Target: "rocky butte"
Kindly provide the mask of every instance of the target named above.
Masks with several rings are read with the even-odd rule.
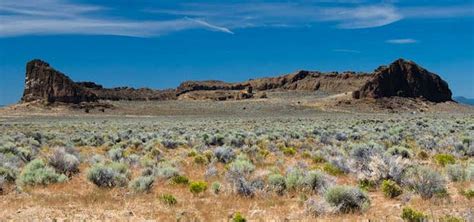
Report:
[[[25,88],[21,102],[39,101],[49,103],[79,103],[96,102],[100,100],[176,100],[180,99],[203,100],[233,100],[257,98],[264,98],[267,91],[320,91],[329,94],[335,94],[351,92],[353,99],[397,97],[420,98],[434,102],[440,102],[451,101],[452,94],[447,83],[437,75],[428,71],[411,61],[399,59],[387,66],[381,66],[372,73],[338,72],[325,73],[314,71],[300,71],[290,74],[274,77],[254,79],[237,83],[229,83],[221,81],[185,81],[175,89],[157,90],[146,88],[137,89],[128,87],[107,88],[92,82],[75,82],[64,74],[54,69],[46,62],[36,59],[27,63],[26,68]]]
[[[58,102],[70,103],[89,102],[93,102],[98,100],[97,96],[74,82],[64,74],[51,68],[49,64],[40,60],[32,60],[26,64],[26,75],[24,91],[21,101],[24,102],[28,102],[40,100],[51,103]]]
[[[361,88],[353,92],[353,97],[357,99],[366,97],[375,98],[379,98],[396,96],[401,97],[416,98],[420,97],[433,102],[443,102],[452,100],[452,93],[448,86],[448,84],[437,75],[430,72],[411,61],[407,61],[400,59],[394,62],[387,67],[381,67],[377,69],[370,80],[363,84]]]

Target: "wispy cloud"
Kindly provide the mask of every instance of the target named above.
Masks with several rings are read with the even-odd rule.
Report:
[[[124,21],[118,21],[95,19],[79,18],[68,20],[47,19],[25,18],[19,19],[14,16],[0,16],[1,23],[0,36],[4,37],[24,35],[39,35],[62,34],[102,35],[113,35],[122,36],[141,37],[156,36],[175,31],[179,31],[194,28],[198,28],[198,25],[185,19],[153,22],[153,21],[144,22]]]
[[[324,15],[321,20],[335,21],[338,23],[338,27],[346,29],[356,29],[365,28],[378,27],[390,24],[398,21],[403,18],[396,8],[390,5],[372,5],[368,6],[364,6],[352,8],[330,8],[322,9],[321,11]]]
[[[332,23],[337,27],[343,29],[352,29],[371,28],[385,26],[404,19],[424,19],[458,17],[474,16],[474,8],[469,5],[435,6],[402,6],[398,7],[393,3],[389,3],[394,1],[385,1],[388,3],[371,3],[368,1],[291,1],[293,2],[225,3],[191,3],[181,4],[172,9],[149,9],[148,12],[162,14],[178,16],[186,16],[202,18],[217,24],[235,29],[239,28],[258,27],[284,27],[307,26],[312,24],[321,22]]]
[[[297,25],[301,26],[305,26],[309,24],[321,22],[335,22],[337,27],[345,29],[367,28],[383,26],[400,20],[402,17],[394,6],[387,4],[376,4],[370,5],[354,6],[354,3],[344,7],[338,6],[322,6],[318,3],[284,2],[268,2],[266,3],[221,3],[213,4],[193,3],[183,4],[174,10],[162,9],[146,10],[146,12],[179,16],[187,16],[203,18],[219,23],[226,27],[237,28],[257,27],[262,26],[293,27]]]
[[[339,53],[361,53],[361,52],[357,50],[347,49],[334,49],[331,51]]]
[[[474,8],[472,4],[466,5],[455,5],[438,7],[430,6],[404,7],[400,9],[400,13],[407,18],[427,19],[434,18],[450,18],[457,17],[474,16]]]
[[[70,3],[65,1],[55,0],[37,0],[33,2],[28,0],[2,0],[0,3],[0,14],[8,14],[28,16],[38,16],[57,17],[61,17],[65,18],[70,17],[74,17],[80,14],[95,12],[106,9],[105,7],[95,5],[77,4]]]
[[[115,9],[104,7],[99,5],[72,3],[71,0],[0,0],[0,37],[27,35],[72,34],[99,35],[117,35],[143,37],[156,36],[173,32],[192,29],[206,29],[231,34],[238,29],[254,27],[310,27],[316,23],[324,23],[342,29],[354,29],[371,28],[385,26],[403,19],[420,19],[474,16],[474,8],[466,5],[438,6],[418,6],[414,7],[396,6],[396,1],[384,1],[387,3],[374,3],[370,1],[362,0],[298,0],[289,2],[275,1],[241,2],[237,1],[218,3],[171,3],[171,7],[165,8],[151,5],[146,9],[134,13],[146,13],[147,20],[127,17],[111,16],[107,13]],[[400,44],[409,43],[408,42],[390,42]]]
[[[184,18],[176,18],[164,20],[135,20],[123,18],[107,17],[99,14],[107,9],[103,7],[83,4],[74,4],[61,0],[37,0],[34,2],[23,0],[2,0],[0,3],[0,37],[27,35],[75,34],[92,35],[113,35],[139,37],[157,36],[168,33],[184,30],[202,28],[205,26],[210,29],[219,30],[226,32],[223,28],[206,23],[196,21]]]
[[[404,38],[400,39],[390,39],[386,41],[386,43],[395,44],[410,44],[417,43],[418,41],[414,39],[408,38]]]
[[[198,19],[194,19],[186,17],[187,20],[195,22],[198,24],[199,24],[212,30],[218,31],[231,34],[233,34],[235,33],[225,27],[223,27],[211,24],[205,21]]]

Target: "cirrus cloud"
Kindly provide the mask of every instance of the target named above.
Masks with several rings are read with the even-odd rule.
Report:
[[[408,38],[403,38],[399,39],[392,39],[386,40],[386,43],[395,44],[410,44],[417,43],[418,41],[414,39]]]
[[[0,3],[0,37],[6,37],[26,35],[45,35],[68,34],[99,35],[115,35],[139,37],[159,36],[164,34],[191,29],[203,29],[230,34],[234,34],[236,29],[259,27],[287,28],[292,27],[309,27],[317,23],[325,23],[340,29],[364,29],[385,26],[404,19],[421,19],[462,17],[474,15],[474,8],[464,5],[440,6],[397,6],[393,3],[377,3],[361,0],[299,0],[288,2],[270,0],[266,1],[246,2],[232,1],[232,3],[205,3],[173,3],[166,8],[152,4],[135,12],[141,16],[126,17],[127,13],[117,13],[112,16],[114,8],[93,4],[76,3],[68,0],[3,0]],[[395,41],[387,42],[395,44],[405,44],[414,42]]]

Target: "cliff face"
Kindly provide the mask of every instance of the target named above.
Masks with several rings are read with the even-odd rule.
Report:
[[[292,90],[315,91],[319,90],[330,94],[346,92],[355,90],[364,84],[372,75],[364,73],[347,72],[341,73],[324,73],[312,71],[306,71],[302,70],[295,73],[278,77],[264,78],[247,81],[247,83],[257,90],[270,90],[275,89]]]
[[[433,102],[440,102],[451,101],[452,93],[448,86],[448,84],[437,75],[432,73],[412,62],[400,59],[385,67],[381,67],[375,71],[373,78],[366,82],[360,89],[353,92],[353,98],[379,98],[396,96],[401,97],[418,98],[420,97]]]
[[[154,90],[145,88],[137,89],[126,87],[121,87],[109,89],[97,84],[93,82],[75,82],[64,74],[52,68],[48,63],[36,59],[27,63],[26,68],[25,86],[23,96],[21,102],[42,101],[49,103],[53,103],[57,102],[77,104],[83,102],[95,102],[99,100],[158,100],[177,99],[174,90]]]
[[[49,64],[40,60],[33,60],[27,63],[26,68],[25,89],[21,101],[26,102],[41,100],[51,103],[58,102],[70,103],[91,102],[97,101],[97,96],[73,82],[69,77],[49,66]]]
[[[127,87],[107,88],[92,82],[75,82],[65,75],[51,68],[48,63],[38,60],[33,60],[27,64],[26,71],[25,90],[21,101],[26,102],[41,100],[52,103],[57,102],[70,103],[93,102],[100,100],[160,100],[193,99],[198,100],[209,99],[214,100],[245,99],[259,97],[257,93],[263,93],[270,90],[280,90],[321,91],[331,94],[351,92],[355,99],[364,98],[379,98],[396,96],[416,98],[421,97],[434,102],[451,101],[451,92],[446,82],[441,79],[438,75],[431,73],[412,62],[400,59],[387,66],[380,67],[372,73],[357,73],[353,72],[335,73],[323,73],[315,71],[299,71],[291,74],[275,77],[254,79],[238,83],[228,83],[220,81],[188,81],[181,84],[176,89],[156,90],[145,88],[136,89]]]
[[[177,95],[181,95],[192,91],[201,91],[222,90],[242,90],[249,86],[249,84],[241,83],[227,83],[222,81],[210,80],[208,81],[187,81],[180,84],[176,89]]]
[[[362,86],[367,81],[373,76],[371,74],[350,72],[340,73],[325,73],[301,70],[294,73],[276,77],[254,79],[239,83],[228,83],[220,81],[191,81],[183,82],[177,89],[178,95],[184,94],[193,91],[233,90],[244,90],[250,87],[254,90],[258,91],[277,90],[290,90],[313,91],[320,90],[329,93],[336,93],[347,92],[355,90]]]
[[[95,88],[97,87],[90,88],[88,87],[86,88],[96,95],[99,99],[104,100],[110,100],[114,101],[123,100],[135,101],[158,100],[173,100],[177,98],[176,95],[175,90],[171,89],[167,90],[155,90],[147,88],[138,88],[138,89],[127,87],[105,88]]]

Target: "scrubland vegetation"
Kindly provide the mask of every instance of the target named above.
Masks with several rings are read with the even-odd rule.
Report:
[[[21,195],[37,195],[38,190],[48,190],[53,196],[59,192],[67,193],[69,187],[78,187],[77,196],[85,195],[77,183],[91,187],[90,192],[106,193],[111,192],[124,198],[144,198],[166,209],[160,215],[166,220],[193,217],[203,220],[222,220],[243,221],[257,219],[279,219],[289,218],[305,220],[340,218],[369,219],[420,221],[427,220],[474,221],[472,209],[474,184],[474,118],[470,116],[436,116],[396,115],[352,116],[336,115],[328,118],[244,118],[240,119],[218,118],[183,120],[160,118],[96,118],[84,119],[66,118],[60,121],[28,120],[2,121],[0,127],[0,192],[5,200]],[[203,214],[201,208],[195,206],[204,204],[207,210],[216,212]],[[94,200],[88,200],[107,204],[107,200]],[[142,218],[154,219],[152,214]]]

